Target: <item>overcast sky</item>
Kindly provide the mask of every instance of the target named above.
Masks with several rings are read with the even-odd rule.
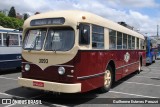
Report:
[[[0,0],[0,9],[7,9],[9,10],[13,5],[15,8],[17,13],[27,13],[31,15],[32,15],[37,11],[42,13],[42,12],[62,10],[82,10],[91,12],[116,22],[123,21],[139,30],[140,30],[141,33],[148,33],[148,35],[155,35],[157,31],[157,25],[160,25],[160,0]]]

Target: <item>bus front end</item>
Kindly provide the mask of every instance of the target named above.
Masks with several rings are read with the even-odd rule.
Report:
[[[24,26],[27,26],[28,23],[30,23],[30,26],[25,28],[23,32],[23,41],[22,62],[22,76],[18,78],[18,83],[19,81],[20,86],[30,88],[49,91],[65,93],[76,93],[81,92],[81,83],[77,82],[77,76],[76,78],[77,73],[75,71],[75,64],[76,66],[75,60],[78,60],[77,59],[76,55],[78,51],[78,47],[76,46],[75,45],[75,41],[76,28],[75,24],[70,26],[65,24],[65,19],[61,17],[59,18],[49,18],[30,20],[25,22]]]

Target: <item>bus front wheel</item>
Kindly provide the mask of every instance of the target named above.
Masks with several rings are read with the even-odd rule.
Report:
[[[109,66],[108,66],[104,74],[104,85],[105,86],[101,87],[101,92],[104,93],[109,91],[112,85],[113,78],[113,74],[112,71],[113,71],[111,67]]]

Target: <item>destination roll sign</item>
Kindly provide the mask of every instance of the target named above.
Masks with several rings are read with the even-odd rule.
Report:
[[[32,26],[37,26],[44,25],[48,25],[57,24],[55,25],[59,24],[57,25],[64,24],[65,20],[64,18],[46,18],[44,19],[36,19],[31,21],[30,24]]]

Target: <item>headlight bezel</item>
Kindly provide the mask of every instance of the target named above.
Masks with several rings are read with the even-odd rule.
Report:
[[[25,64],[25,68],[24,66],[25,71],[29,71],[30,69],[30,65],[29,64]]]
[[[58,70],[58,74],[60,75],[64,75],[65,73],[65,68],[63,67],[59,67]]]

